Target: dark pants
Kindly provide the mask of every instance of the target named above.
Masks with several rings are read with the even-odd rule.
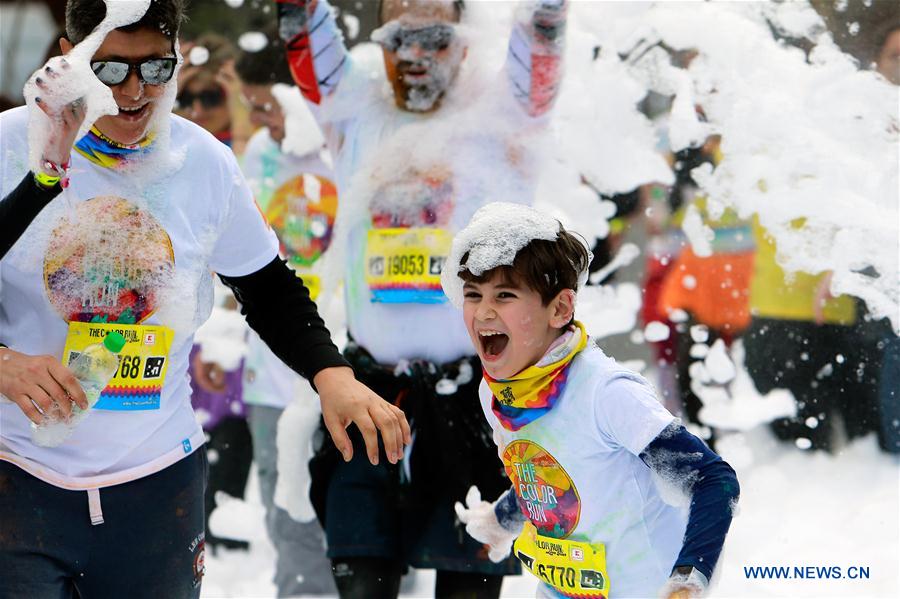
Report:
[[[700,426],[706,426],[700,419],[699,414],[703,406],[702,400],[696,395],[691,387],[692,379],[690,373],[690,368],[695,362],[704,360],[701,358],[694,358],[689,354],[695,343],[690,332],[690,328],[698,323],[692,319],[684,332],[672,332],[676,337],[675,341],[677,350],[677,378],[680,397],[684,414],[690,423]],[[711,347],[720,338],[730,347],[733,338],[729,335],[725,335],[709,327],[708,332],[708,338],[704,343]],[[709,437],[703,439],[711,449],[715,450],[716,431],[710,427]]]
[[[202,449],[157,473],[131,482],[101,489],[99,493],[104,523],[91,525],[87,492],[61,489],[43,482],[10,463],[0,461],[0,599],[64,599],[83,598],[178,599],[199,597],[204,564],[203,495],[207,466],[205,453]]]
[[[344,463],[326,434],[321,434],[322,444],[310,465],[312,477],[311,499],[326,532],[329,556],[335,563],[335,580],[346,598],[346,569],[338,568],[350,558],[364,558],[393,563],[402,570],[408,565],[421,568],[499,576],[519,572],[514,559],[495,564],[488,559],[484,546],[469,537],[454,516],[453,502],[463,501],[469,485],[478,485],[484,497],[492,500],[510,486],[479,404],[477,389],[481,378],[481,366],[474,357],[449,365],[435,365],[422,362],[411,363],[407,372],[397,375],[375,363],[365,351],[351,344],[345,353],[358,379],[384,398],[402,407],[415,433],[411,455],[397,466],[389,464],[382,449],[379,466],[369,464],[361,436],[353,426],[348,431],[354,443],[354,460]],[[372,569],[355,559],[351,571],[357,574]],[[472,375],[455,386],[448,383],[459,379],[462,371]]]
[[[209,518],[216,506],[216,493],[221,491],[233,497],[243,500],[253,458],[252,439],[248,423],[244,417],[228,417],[219,422],[213,430],[207,431],[208,439],[206,446],[209,458],[209,474],[205,502],[206,540],[213,552],[220,545],[229,549],[247,549],[250,545],[245,541],[217,537],[209,531]]]
[[[773,432],[782,440],[809,439],[814,449],[833,449],[834,416],[839,414],[843,421],[848,439],[853,439],[876,430],[879,420],[876,397],[880,361],[862,328],[833,325],[817,325],[810,322],[754,318],[744,337],[746,352],[746,367],[758,391],[765,394],[776,388],[788,389],[796,399],[797,413],[796,417],[778,419],[772,423]]]
[[[900,454],[900,337],[891,333],[886,337],[881,377],[879,383],[879,406],[881,411],[880,436],[880,444],[883,449],[891,453]]]

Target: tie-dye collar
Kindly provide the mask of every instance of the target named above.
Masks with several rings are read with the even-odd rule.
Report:
[[[153,142],[154,137],[152,133],[142,140],[134,144],[121,144],[103,135],[96,127],[92,127],[90,131],[76,143],[75,148],[80,154],[92,162],[106,168],[118,168],[135,155],[146,152]]]
[[[576,321],[573,328],[565,334],[567,338],[561,343],[554,343],[545,355],[538,363],[527,368],[509,379],[504,380],[494,379],[484,372],[484,377],[493,393],[492,410],[505,429],[515,431],[536,420],[551,410],[563,392],[567,379],[568,368],[572,360],[587,344],[587,334],[582,324]]]

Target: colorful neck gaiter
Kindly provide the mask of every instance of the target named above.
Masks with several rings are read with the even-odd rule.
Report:
[[[538,364],[530,366],[508,380],[493,379],[485,371],[483,375],[493,393],[492,410],[506,430],[515,431],[534,421],[551,410],[565,388],[568,368],[573,358],[586,347],[588,337],[583,325],[576,321],[573,328],[567,333],[568,337],[563,343],[551,347]]]
[[[117,168],[136,154],[146,151],[153,141],[153,135],[149,134],[146,138],[134,144],[121,144],[103,135],[96,127],[92,127],[90,131],[76,143],[75,150],[92,162],[106,168]]]

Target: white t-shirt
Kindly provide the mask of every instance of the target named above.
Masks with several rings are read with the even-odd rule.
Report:
[[[382,228],[441,229],[451,237],[465,226],[478,208],[491,201],[534,202],[535,169],[522,130],[535,123],[508,97],[511,109],[501,115],[484,113],[495,106],[460,97],[473,91],[455,85],[439,109],[423,115],[398,109],[386,85],[380,48],[361,45],[355,47],[335,91],[322,99],[321,105],[312,107],[335,159],[335,170],[341,201],[339,224],[342,243],[347,324],[350,335],[381,364],[392,365],[406,359],[425,359],[439,364],[449,362],[474,353],[460,313],[442,296],[434,303],[411,302],[389,303],[375,301],[367,279],[366,247],[370,230]],[[406,223],[390,225],[387,221],[399,214]],[[497,92],[480,88],[481,95]]]
[[[337,206],[337,197],[331,169],[317,153],[299,156],[281,151],[281,146],[271,138],[268,129],[262,128],[250,138],[241,161],[241,167],[257,202],[281,241],[281,255],[304,274],[309,273],[323,281],[329,273],[324,272],[324,256],[330,249]],[[309,383],[286,365],[274,354],[252,329],[248,335],[244,374],[243,400],[246,404],[285,408],[298,394],[298,385],[309,389]],[[326,294],[332,294],[333,281],[327,280],[320,285]],[[321,292],[316,300],[321,309],[323,296]]]
[[[0,403],[0,459],[16,463],[38,477],[64,488],[89,488],[117,484],[151,474],[193,452],[204,440],[191,408],[187,369],[193,334],[208,317],[212,306],[212,271],[235,277],[251,274],[269,263],[277,254],[277,238],[263,220],[231,151],[199,126],[174,115],[168,119],[172,139],[167,152],[150,151],[137,169],[127,173],[97,166],[73,150],[69,187],[42,211],[0,263],[0,340],[15,350],[32,355],[47,354],[61,359],[69,320],[86,321],[101,313],[112,323],[128,310],[138,323],[168,325],[175,333],[159,404],[155,409],[94,410],[62,445],[53,449],[35,446],[30,439],[30,422],[15,403]],[[5,197],[27,173],[27,107],[0,114],[0,155],[2,159],[0,197]],[[86,240],[83,254],[71,250]]]
[[[494,439],[515,488],[520,508],[544,536],[605,544],[611,597],[654,597],[668,578],[682,545],[687,519],[685,510],[665,503],[651,477],[651,471],[637,456],[675,418],[661,406],[650,383],[621,366],[592,343],[572,360],[564,393],[550,412],[514,432],[504,429],[491,409],[492,392],[483,380],[480,390],[482,409],[494,432]],[[531,472],[537,476],[524,475],[528,480],[519,480],[518,472]]]

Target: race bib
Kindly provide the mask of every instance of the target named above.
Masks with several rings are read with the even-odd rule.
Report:
[[[169,328],[158,325],[138,325],[70,322],[63,354],[63,364],[70,365],[86,347],[101,342],[109,331],[119,332],[126,340],[126,344],[119,354],[119,367],[114,377],[103,391],[93,409],[124,411],[155,410],[160,408],[160,401],[174,332]]]
[[[442,267],[451,247],[452,237],[448,231],[435,228],[385,228],[369,230],[365,258],[366,280],[371,292],[371,301],[378,303],[418,303],[433,304],[448,301],[441,288],[440,277]]]
[[[321,291],[321,278],[317,275],[310,273],[305,273],[297,272],[297,274],[301,279],[304,285],[308,290],[310,294],[310,298],[314,301],[316,301]]]
[[[514,554],[532,574],[565,596],[570,597],[586,597],[607,598],[609,594],[610,584],[606,568],[605,546],[600,543],[577,542],[563,539],[556,539],[539,535],[533,524],[526,522],[523,531],[514,543]]]

